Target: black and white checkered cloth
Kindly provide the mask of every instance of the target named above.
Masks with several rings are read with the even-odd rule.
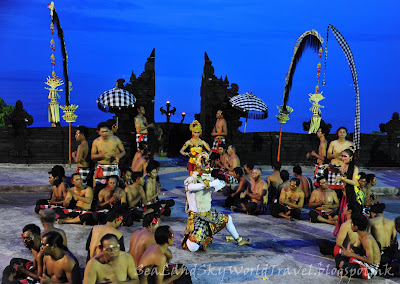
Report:
[[[132,106],[136,102],[136,98],[126,90],[118,88],[113,88],[113,89],[106,91],[102,94],[100,96],[96,102],[105,108],[109,107],[123,107]]]
[[[329,29],[330,27],[343,52],[344,52],[351,70],[353,81],[353,86],[355,91],[356,103],[356,107],[353,142],[355,146],[355,150],[360,150],[360,112],[359,91],[358,80],[356,68],[353,56],[349,46],[345,39],[337,29],[331,25],[328,26],[326,45],[325,52],[325,63],[326,61],[327,53],[327,45]],[[325,64],[326,69],[326,63]]]
[[[263,119],[267,117],[268,115],[268,108],[266,104],[259,98],[251,93],[246,93],[244,94],[240,94],[235,96],[230,99],[230,104],[231,102],[232,106],[242,110],[243,111],[250,112],[254,113],[259,112],[261,116],[259,119]],[[252,117],[250,118],[255,118],[257,119],[259,117]]]

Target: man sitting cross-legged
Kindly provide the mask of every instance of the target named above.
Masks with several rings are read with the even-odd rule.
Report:
[[[326,178],[322,176],[317,178],[316,183],[320,186],[312,192],[309,203],[309,206],[316,209],[310,211],[309,214],[310,219],[312,223],[320,222],[335,225],[338,217],[337,210],[333,210],[339,207],[339,201],[335,191],[329,188]]]
[[[371,206],[370,212],[372,217],[369,220],[368,230],[380,245],[382,253],[381,257],[381,261],[380,265],[381,271],[387,271],[384,266],[390,266],[389,273],[399,275],[399,267],[400,255],[398,247],[397,236],[394,222],[388,218],[384,217],[385,204],[379,203]]]
[[[161,221],[158,215],[153,213],[151,213],[146,215],[143,219],[143,228],[133,233],[130,240],[130,247],[129,252],[135,260],[135,263],[139,263],[140,258],[143,254],[151,245],[156,243],[154,236],[155,231],[160,225]],[[169,248],[166,253],[168,261],[172,256],[171,251],[170,253]]]
[[[145,184],[145,188],[147,204],[144,210],[152,209],[159,215],[167,216],[171,216],[171,207],[175,206],[175,201],[172,199],[159,199],[159,195],[161,194],[161,186],[157,181],[158,171],[156,163],[150,163],[147,167],[148,176]]]
[[[340,252],[335,256],[336,266],[338,270],[338,277],[348,276],[366,279],[370,279],[376,275],[378,271],[381,258],[381,253],[378,244],[372,235],[367,232],[368,220],[363,214],[352,215],[351,229],[358,234],[361,244],[365,251],[362,255],[357,254],[346,248],[341,248]]]
[[[100,239],[107,234],[112,234],[116,236],[118,241],[120,245],[121,250],[125,251],[123,233],[116,229],[123,223],[122,208],[118,206],[115,207],[107,213],[107,223],[104,225],[98,225],[93,227],[88,237],[86,245],[86,249],[88,252],[88,256],[87,260],[88,260],[98,253],[98,247],[100,243]]]
[[[67,208],[72,201],[76,202],[76,210],[65,210],[63,215],[59,208],[54,210],[60,215],[58,219],[58,224],[67,223],[85,224],[90,225],[94,225],[95,223],[91,210],[93,198],[93,192],[92,188],[84,185],[81,175],[78,173],[74,173],[71,177],[71,181],[73,184],[75,186],[68,190],[67,196],[65,200],[65,205]]]
[[[119,178],[118,176],[113,175],[108,178],[107,186],[100,191],[98,197],[98,208],[101,209],[109,209],[117,205],[122,205],[126,204],[126,196],[125,191],[118,187],[117,186]]]
[[[141,172],[143,176],[147,174],[147,168],[149,161],[151,157],[151,153],[150,149],[146,148],[143,151],[143,153],[132,166],[131,168],[133,172]]]
[[[184,283],[192,284],[189,273],[185,267],[180,265],[174,269],[170,270],[171,266],[167,264],[169,247],[173,245],[174,241],[174,231],[168,226],[161,226],[156,229],[154,236],[156,243],[151,245],[143,254],[140,259],[138,266],[140,277],[143,284],[151,283],[162,284],[167,284],[177,280],[185,273],[188,277]]]
[[[139,283],[139,279],[137,273],[134,260],[130,254],[122,251],[120,251],[120,245],[117,236],[109,233],[107,233],[100,239],[98,249],[99,253],[89,260],[86,267],[84,277],[83,283],[86,284],[115,283]]]
[[[222,190],[224,194],[226,193],[228,196],[223,204],[227,207],[236,206],[240,203],[240,194],[248,188],[249,182],[250,179],[245,175],[244,174],[242,168],[238,167],[234,169],[235,174],[235,178],[239,181],[239,184],[234,188],[236,189],[232,194],[232,191],[230,187],[226,186]],[[227,189],[225,192],[223,190]]]
[[[2,283],[21,283],[27,279],[32,280],[38,281],[40,280],[39,276],[42,275],[42,268],[43,266],[42,261],[43,255],[40,250],[41,250],[41,246],[40,229],[37,225],[33,224],[28,224],[23,228],[21,236],[25,247],[30,250],[33,256],[33,261],[28,260],[20,258],[13,258],[8,266],[4,269],[2,277]]]
[[[216,159],[215,162],[214,168],[219,168],[217,169],[225,170],[225,166],[224,168],[225,163],[227,163],[229,159],[229,156],[226,152],[226,148],[227,148],[225,144],[223,143],[222,143],[218,146],[218,150],[219,158]]]
[[[250,180],[248,188],[241,194],[241,201],[238,207],[234,206],[231,207],[231,210],[234,211],[244,212],[248,214],[253,215],[264,214],[266,211],[267,202],[264,203],[264,196],[268,196],[268,192],[267,183],[261,178],[262,172],[260,168],[254,168],[252,172],[252,179]]]
[[[356,202],[352,202],[345,205],[343,213],[346,217],[347,221],[341,225],[335,243],[327,240],[320,241],[319,244],[320,251],[322,255],[328,255],[335,256],[339,253],[340,249],[344,247],[344,248],[351,249],[354,251],[362,251],[361,243],[358,234],[351,229],[351,216],[354,215],[360,214],[362,209],[360,205]]]
[[[143,175],[139,172],[135,172],[131,174],[133,183],[125,188],[126,198],[127,196],[127,202],[129,209],[129,213],[133,221],[140,221],[144,215],[148,214],[154,211],[154,210],[150,208],[143,212],[143,205],[147,204],[145,192],[143,188],[144,184],[144,179]]]
[[[304,200],[304,193],[300,188],[299,190],[300,180],[297,178],[291,178],[289,186],[282,189],[279,199],[279,204],[275,203],[271,205],[271,215],[278,218],[281,217],[288,219],[286,220],[294,221],[294,218],[300,219],[301,215],[301,210],[303,206]]]
[[[277,194],[279,184],[283,183],[283,182],[280,176],[281,163],[276,161],[272,165],[273,173],[267,177],[268,189],[269,195],[268,199],[268,203],[272,203],[273,200]]]
[[[42,236],[41,247],[42,245],[43,261],[43,276],[40,277],[41,283],[69,283],[78,284],[82,283],[80,269],[78,261],[74,255],[63,245],[63,238],[58,232],[50,231]]]

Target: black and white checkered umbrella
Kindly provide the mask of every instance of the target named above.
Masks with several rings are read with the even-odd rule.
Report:
[[[247,113],[246,122],[244,132],[246,131],[247,121],[248,118],[255,119],[264,119],[268,117],[268,108],[266,104],[262,100],[256,96],[251,91],[250,93],[240,94],[235,96],[230,99],[232,106],[242,111]]]
[[[113,89],[106,91],[100,95],[100,96],[97,100],[98,105],[99,109],[105,112],[111,112],[116,109],[120,109],[124,107],[133,107],[135,102],[136,102],[136,99],[132,94],[125,90],[120,88],[113,88]]]

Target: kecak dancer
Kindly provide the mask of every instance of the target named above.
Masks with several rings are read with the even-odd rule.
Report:
[[[206,251],[206,246],[212,241],[213,236],[225,227],[226,227],[231,236],[232,240],[236,240],[238,245],[246,245],[250,244],[250,239],[243,239],[238,233],[233,223],[231,216],[221,213],[211,207],[211,193],[213,189],[218,190],[225,186],[225,182],[218,180],[212,180],[209,165],[203,166],[201,161],[204,157],[207,162],[208,158],[208,153],[201,153],[197,159],[197,171],[193,171],[191,176],[186,179],[184,183],[185,185],[188,209],[187,207],[188,218],[186,228],[184,232],[184,237],[181,242],[183,248],[194,252],[201,248]],[[226,240],[231,240],[228,236]]]
[[[219,157],[219,148],[221,144],[225,144],[225,137],[226,137],[228,133],[226,120],[224,119],[223,112],[222,110],[218,110],[216,114],[216,116],[217,120],[215,125],[211,134],[214,138],[212,149],[212,153],[210,157],[211,161],[217,160]]]
[[[188,166],[187,166],[189,173],[189,175],[191,175],[195,168],[197,156],[204,151],[204,149],[210,152],[210,148],[208,144],[200,138],[200,136],[202,132],[202,128],[200,123],[196,120],[194,120],[190,125],[190,130],[192,133],[192,137],[190,140],[186,141],[182,148],[179,152],[184,156],[189,156]],[[185,152],[184,150],[189,147],[190,147],[190,153]]]

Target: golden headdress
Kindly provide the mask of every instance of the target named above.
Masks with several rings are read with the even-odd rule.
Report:
[[[202,131],[202,128],[200,123],[196,120],[194,120],[190,125],[190,130],[192,133],[195,132],[200,132],[201,135]]]

